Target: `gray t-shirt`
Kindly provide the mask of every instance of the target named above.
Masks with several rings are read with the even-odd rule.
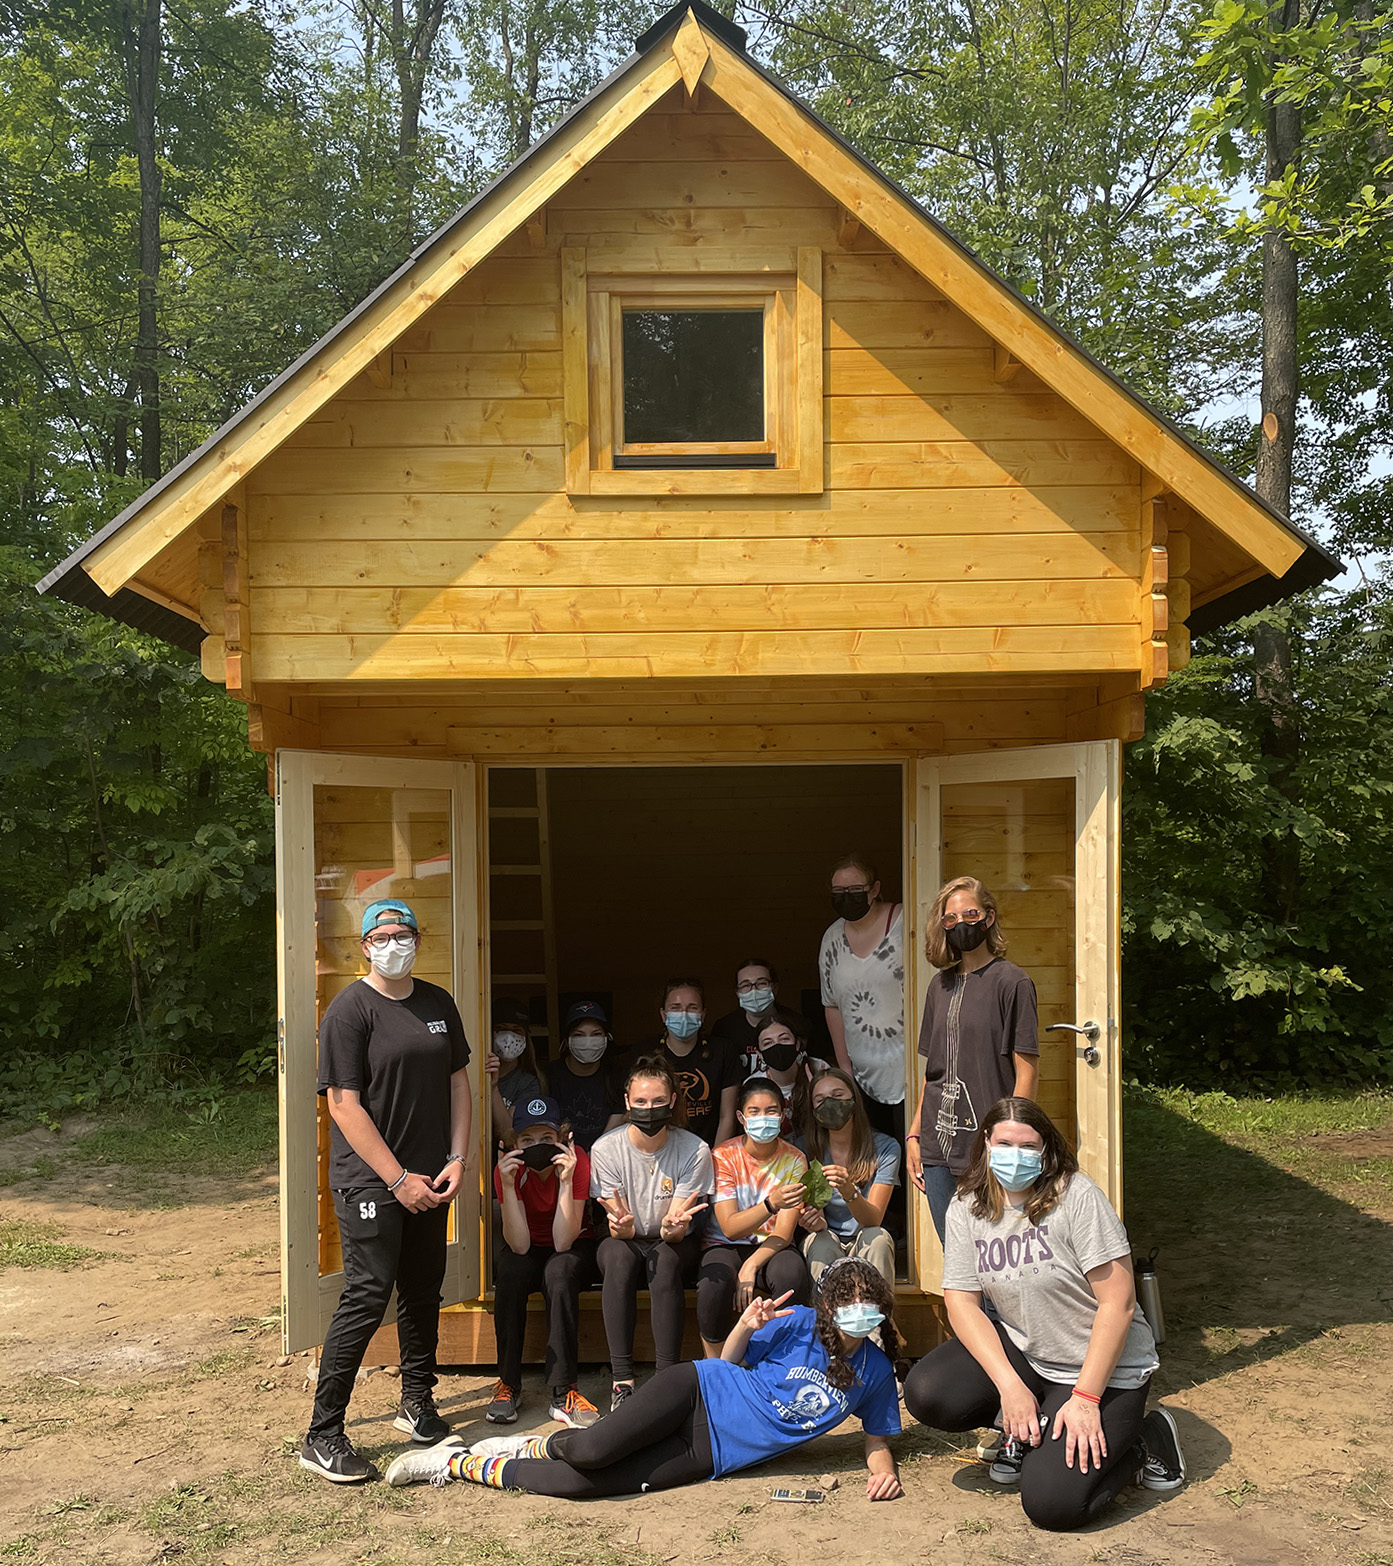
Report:
[[[1131,1254],[1126,1231],[1104,1194],[1087,1175],[1074,1174],[1059,1203],[1037,1227],[1029,1224],[1023,1208],[1006,1207],[998,1223],[973,1217],[970,1199],[956,1197],[947,1208],[943,1289],[981,1293],[995,1308],[1007,1333],[1041,1378],[1068,1385],[1078,1378],[1088,1347],[1098,1303],[1085,1273],[1105,1263]],[[1151,1329],[1138,1308],[1109,1387],[1134,1388],[1143,1385],[1159,1364]]]
[[[708,1195],[714,1191],[715,1181],[711,1149],[703,1140],[687,1130],[670,1126],[666,1142],[653,1154],[634,1147],[625,1124],[597,1138],[591,1150],[591,1196],[600,1197],[622,1196],[635,1220],[635,1238],[659,1239],[662,1220],[674,1199],[698,1194]]]

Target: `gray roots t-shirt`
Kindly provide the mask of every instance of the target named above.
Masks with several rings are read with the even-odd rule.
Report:
[[[620,1195],[635,1218],[635,1238],[647,1240],[659,1239],[662,1220],[674,1199],[698,1194],[708,1195],[714,1191],[715,1181],[711,1149],[701,1138],[686,1130],[669,1126],[667,1141],[653,1154],[634,1147],[625,1124],[597,1138],[591,1150],[591,1196],[609,1198]]]
[[[1126,1231],[1104,1194],[1086,1174],[1074,1174],[1058,1205],[1037,1225],[1030,1225],[1023,1209],[1007,1205],[997,1224],[973,1216],[970,1199],[955,1197],[947,1209],[943,1289],[981,1293],[996,1308],[1006,1332],[1041,1377],[1054,1383],[1072,1384],[1083,1367],[1098,1303],[1086,1275],[1090,1269],[1131,1254]],[[1120,1359],[1107,1386],[1132,1389],[1143,1385],[1159,1364],[1151,1329],[1138,1308],[1130,1327]]]

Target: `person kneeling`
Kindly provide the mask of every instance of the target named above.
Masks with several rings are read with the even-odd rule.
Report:
[[[850,1414],[859,1417],[865,1436],[868,1497],[874,1501],[895,1499],[903,1493],[887,1438],[901,1431],[893,1362],[902,1350],[893,1319],[893,1293],[877,1270],[863,1262],[847,1260],[827,1272],[815,1307],[786,1307],[787,1294],[772,1302],[757,1298],[746,1307],[723,1346],[720,1358],[679,1364],[659,1372],[596,1426],[541,1436],[492,1437],[465,1449],[457,1436],[429,1450],[406,1453],[392,1464],[386,1477],[391,1485],[457,1480],[560,1498],[589,1499],[665,1489],[725,1475],[770,1460],[838,1427]]]
[[[944,1296],[954,1337],[915,1364],[904,1384],[904,1405],[916,1420],[939,1430],[958,1431],[989,1425],[999,1415],[1004,1442],[990,1475],[997,1483],[1020,1483],[1023,1509],[1035,1525],[1055,1532],[1077,1529],[1090,1521],[1130,1482],[1169,1491],[1183,1483],[1185,1469],[1172,1416],[1162,1408],[1144,1416],[1149,1380],[1159,1364],[1152,1332],[1136,1306],[1130,1249],[1125,1229],[1101,1190],[1082,1172],[1057,1127],[1033,1101],[1019,1096],[1001,1099],[984,1118],[945,1222]],[[999,1319],[988,1319],[983,1298],[995,1307]]]
[[[494,1321],[498,1352],[498,1380],[485,1416],[492,1423],[513,1423],[518,1417],[528,1297],[539,1288],[543,1292],[549,1324],[544,1374],[551,1393],[549,1417],[573,1428],[592,1424],[600,1415],[577,1389],[579,1294],[596,1279],[595,1246],[586,1212],[591,1170],[587,1156],[569,1136],[556,1100],[536,1096],[519,1103],[513,1113],[514,1147],[500,1156],[495,1171],[495,1189],[502,1205],[503,1245],[496,1257]]]

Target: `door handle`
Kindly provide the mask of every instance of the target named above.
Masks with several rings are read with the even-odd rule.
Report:
[[[1046,1026],[1045,1032],[1066,1031],[1085,1037],[1088,1041],[1082,1052],[1085,1062],[1091,1066],[1097,1066],[1101,1058],[1096,1046],[1101,1034],[1101,1029],[1096,1022],[1090,1020],[1081,1026],[1064,1022]]]

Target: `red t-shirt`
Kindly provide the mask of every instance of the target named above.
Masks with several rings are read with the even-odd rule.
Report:
[[[526,1215],[531,1242],[535,1245],[549,1248],[553,1246],[553,1228],[559,1184],[555,1171],[542,1175],[524,1167],[517,1176],[516,1189]],[[586,1200],[589,1194],[591,1174],[589,1157],[582,1148],[576,1147],[576,1166],[572,1178],[572,1195],[581,1204],[582,1218],[578,1238],[592,1238],[593,1234]],[[501,1202],[503,1190],[500,1170],[495,1166],[494,1181],[496,1196]]]

